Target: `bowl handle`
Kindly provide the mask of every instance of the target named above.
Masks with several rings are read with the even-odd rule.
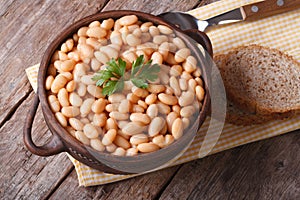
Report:
[[[49,141],[45,144],[41,146],[38,146],[33,142],[31,133],[32,129],[33,120],[34,120],[39,103],[39,98],[37,94],[36,93],[34,100],[33,105],[30,110],[30,111],[27,116],[25,124],[23,131],[23,139],[25,144],[29,151],[30,151],[34,154],[41,156],[49,156],[57,154],[62,152],[65,151],[65,148],[59,137],[57,135],[53,134]]]
[[[212,44],[211,44],[210,40],[207,35],[203,32],[200,31],[196,29],[191,29],[187,30],[184,30],[184,33],[190,37],[203,46],[204,49],[208,52],[211,57],[213,56]]]

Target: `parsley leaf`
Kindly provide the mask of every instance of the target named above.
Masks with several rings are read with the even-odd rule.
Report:
[[[108,65],[106,69],[98,71],[96,75],[95,74],[92,78],[93,81],[96,81],[96,86],[103,86],[102,94],[106,95],[110,95],[116,92],[122,91],[124,87],[124,81],[126,81],[125,77],[126,67],[126,62],[119,58],[117,62],[114,58],[106,63]],[[137,60],[132,63],[132,67],[130,77],[130,81],[136,86],[140,88],[147,89],[148,85],[147,81],[155,81],[158,77],[158,73],[160,70],[160,65],[156,64],[151,65],[152,60],[145,62],[143,55],[142,55],[137,58]]]

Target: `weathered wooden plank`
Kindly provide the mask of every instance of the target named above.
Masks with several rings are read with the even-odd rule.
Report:
[[[0,93],[0,124],[3,124],[4,122],[15,109],[15,105],[19,105],[21,100],[26,97],[31,90],[30,86],[26,82],[25,68],[40,62],[41,58],[49,43],[61,32],[63,28],[71,24],[75,21],[85,16],[95,13],[99,10],[106,4],[107,0],[95,1],[91,0],[83,1],[76,0],[71,2],[67,0],[57,1],[40,1],[26,0],[28,1],[17,0],[6,4],[5,1],[0,1],[0,13],[4,13],[0,18],[0,47],[0,72],[1,76]],[[22,89],[15,96],[15,93],[21,87]]]
[[[62,178],[70,172],[73,168],[72,164],[65,154],[45,158],[33,155],[26,149],[23,143],[23,138],[22,131],[27,111],[32,104],[33,96],[32,92],[16,111],[12,118],[3,125],[0,130],[1,135],[0,146],[0,167],[2,172],[0,175],[0,199],[38,199],[46,195],[60,182]],[[41,144],[47,140],[50,134],[43,119],[41,110],[39,108],[37,117],[33,127],[34,140],[39,144]]]
[[[163,193],[160,199],[253,199],[300,199],[300,132],[299,130],[292,133],[240,147],[186,164],[181,168]]]

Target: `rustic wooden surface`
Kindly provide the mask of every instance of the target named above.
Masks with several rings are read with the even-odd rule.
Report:
[[[133,9],[156,14],[167,11],[174,10],[185,11],[212,2],[212,0],[199,1],[195,0],[154,0],[145,0],[141,1],[131,0],[120,1],[116,0],[62,0],[58,1],[46,0],[5,0],[0,2],[0,74],[1,78],[0,95],[0,199],[300,199],[300,130],[282,136],[246,145],[178,166],[130,179],[105,185],[85,188],[79,187],[76,173],[72,164],[65,154],[61,154],[46,158],[33,155],[23,146],[22,130],[27,112],[33,101],[34,93],[26,77],[25,68],[39,62],[44,51],[54,37],[66,26],[83,17],[103,10],[122,9]],[[39,108],[33,128],[34,140],[39,144],[45,142],[50,135]]]

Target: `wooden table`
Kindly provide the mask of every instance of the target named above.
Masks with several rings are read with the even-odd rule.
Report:
[[[145,0],[141,1],[133,0],[120,1],[116,0],[62,0],[58,1],[24,0],[1,0],[0,5],[0,74],[1,78],[0,91],[0,172],[0,199],[141,199],[272,199],[300,199],[300,130],[288,134],[225,151],[202,159],[130,179],[105,185],[85,188],[79,187],[76,172],[71,162],[64,153],[54,156],[45,158],[31,154],[23,145],[22,130],[27,112],[33,101],[34,93],[26,77],[25,68],[40,62],[42,56],[47,46],[61,30],[75,21],[83,17],[100,11],[116,9],[132,9],[157,14],[167,11],[174,10],[186,11],[213,1],[181,0]],[[50,135],[39,107],[33,130],[34,139],[38,144],[42,144],[48,139]]]

